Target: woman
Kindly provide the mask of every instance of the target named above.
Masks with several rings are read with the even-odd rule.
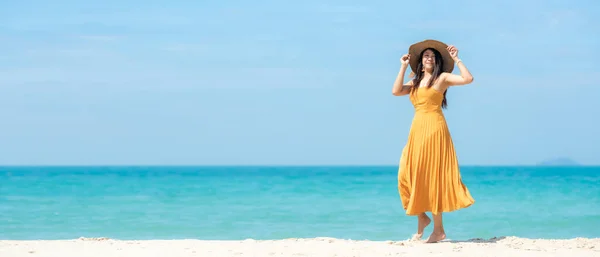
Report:
[[[434,40],[426,40],[409,46],[409,53],[401,57],[401,68],[394,84],[392,92],[394,96],[408,95],[415,109],[415,113],[406,144],[403,149],[398,172],[398,189],[402,203],[407,215],[418,216],[418,226],[416,238],[420,239],[426,226],[430,224],[431,220],[425,212],[431,212],[433,216],[434,228],[427,242],[432,243],[444,240],[446,236],[442,222],[442,212],[449,212],[468,207],[473,204],[474,200],[466,187],[462,182],[457,158],[449,130],[442,109],[447,107],[446,93],[449,87],[469,84],[473,81],[473,77],[459,58],[457,48]],[[415,77],[404,85],[404,75],[409,64]],[[460,75],[451,74],[456,63],[460,71]]]

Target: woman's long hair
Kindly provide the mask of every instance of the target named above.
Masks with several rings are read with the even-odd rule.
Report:
[[[424,76],[424,71],[422,61],[424,52],[429,49],[429,50],[433,51],[435,58],[435,64],[433,68],[432,76],[429,81],[427,87],[430,88],[443,72],[443,61],[440,52],[432,48],[428,48],[423,51],[420,54],[418,61],[417,71],[413,80],[413,94],[417,90],[420,85],[420,83]],[[443,94],[442,108],[447,108],[446,90]]]

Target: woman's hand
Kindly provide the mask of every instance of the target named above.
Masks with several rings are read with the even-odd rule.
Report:
[[[455,61],[458,60],[458,50],[455,46],[451,45],[450,44],[447,48],[447,49],[450,54],[450,55]]]
[[[401,63],[403,67],[408,67],[410,59],[410,55],[408,54],[406,54],[401,57]]]

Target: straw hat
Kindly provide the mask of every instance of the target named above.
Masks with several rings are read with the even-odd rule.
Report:
[[[442,42],[435,40],[428,39],[414,44],[410,46],[408,52],[410,56],[410,65],[413,73],[415,73],[419,63],[419,57],[424,50],[428,48],[433,48],[440,52],[443,60],[443,72],[452,72],[454,68],[454,61],[447,49],[448,45]]]

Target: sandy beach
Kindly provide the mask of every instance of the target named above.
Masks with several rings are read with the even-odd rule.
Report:
[[[465,241],[456,241],[448,240],[434,244],[426,244],[421,241],[363,241],[328,238],[270,240],[213,241],[209,240],[116,240],[105,238],[83,238],[71,240],[48,240],[16,241],[6,240],[0,241],[0,256],[13,257],[31,256],[64,257],[109,257],[126,256],[130,257],[155,256],[217,256],[221,257],[232,256],[363,256],[375,257],[380,256],[461,256],[465,257],[474,256],[509,256],[513,257],[526,256],[530,257],[541,256],[563,256],[572,255],[580,257],[591,256],[600,257],[600,238],[592,239],[580,238],[565,240],[540,240],[511,237],[506,238],[478,239],[473,239]]]

